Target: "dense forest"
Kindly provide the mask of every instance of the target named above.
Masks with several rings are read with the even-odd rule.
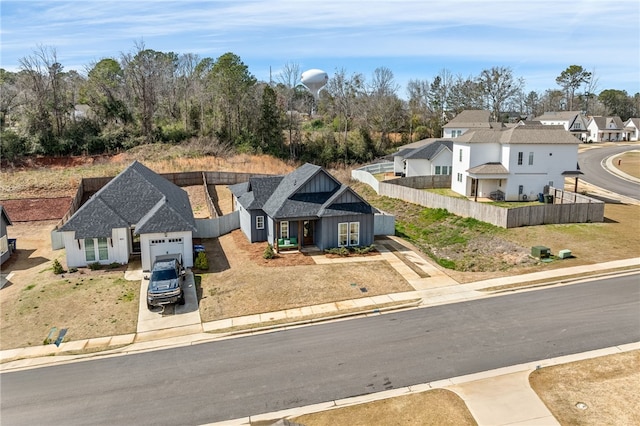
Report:
[[[589,115],[618,115],[624,120],[640,115],[640,95],[616,89],[599,90],[597,76],[576,64],[560,72],[556,80],[558,87],[539,92],[526,92],[524,79],[514,76],[511,68],[498,66],[484,70],[477,76],[456,75],[445,67],[431,80],[410,80],[402,94],[391,70],[381,65],[369,76],[336,69],[317,100],[300,84],[301,68],[289,62],[268,82],[258,81],[237,55],[228,52],[216,59],[149,49],[137,42],[131,52],[89,64],[83,73],[66,69],[58,62],[55,48],[40,46],[21,60],[18,73],[0,69],[0,128],[2,160],[13,161],[29,155],[70,155],[111,153],[148,143],[194,144],[204,154],[223,155],[234,152],[265,153],[281,158],[327,165],[338,162],[349,164],[369,161],[388,152],[394,145],[441,135],[442,126],[457,113],[465,109],[483,109],[491,111],[493,120],[506,122],[539,115],[546,111],[580,110]]]

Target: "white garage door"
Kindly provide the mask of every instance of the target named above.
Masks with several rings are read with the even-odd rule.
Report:
[[[160,238],[150,240],[150,252],[151,266],[153,266],[154,261],[157,256],[170,254],[181,254],[184,259],[183,242],[183,238]]]

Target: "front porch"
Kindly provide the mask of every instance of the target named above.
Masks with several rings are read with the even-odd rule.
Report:
[[[276,253],[287,253],[302,252],[307,247],[315,247],[316,250],[320,250],[315,245],[314,233],[317,220],[303,219],[304,220],[286,221],[275,221],[275,227],[273,247]]]

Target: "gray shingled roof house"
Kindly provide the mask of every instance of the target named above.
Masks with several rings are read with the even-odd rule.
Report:
[[[250,242],[268,241],[278,251],[291,248],[299,249],[305,246],[315,246],[321,250],[341,246],[366,246],[372,244],[374,239],[374,217],[376,210],[346,185],[342,184],[322,167],[307,163],[287,175],[254,177],[247,182],[229,186],[234,198],[234,208],[240,212],[240,227]]]
[[[106,184],[72,215],[58,230],[63,233],[68,267],[86,266],[91,263],[127,263],[131,255],[140,253],[144,271],[150,269],[156,256],[166,254],[182,254],[184,266],[193,267],[192,236],[196,229],[193,214],[187,193],[182,189],[135,160],[132,164]]]
[[[500,129],[505,127],[501,122],[491,122],[491,115],[490,111],[484,110],[463,110],[443,126],[443,138],[456,138],[470,130],[493,129]]]

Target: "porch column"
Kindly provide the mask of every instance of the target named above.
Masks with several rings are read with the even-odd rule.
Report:
[[[280,226],[279,221],[274,221],[275,225],[274,236],[274,246],[277,254],[278,252],[279,254],[278,238],[279,240],[280,230]]]
[[[303,231],[303,221],[299,220],[298,223],[298,235],[297,239],[298,243],[297,246],[298,250],[300,250],[302,246],[302,239],[304,238]]]

